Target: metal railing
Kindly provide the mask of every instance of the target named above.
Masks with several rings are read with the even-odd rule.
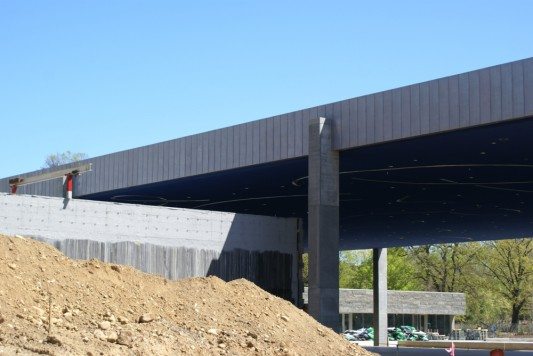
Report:
[[[487,330],[487,338],[505,338],[528,337],[530,338],[533,337],[533,321],[522,321],[517,324],[512,324],[508,322],[499,322],[488,324],[481,325],[461,324],[456,324],[456,329],[469,330],[467,329],[474,330],[479,329],[479,328]]]

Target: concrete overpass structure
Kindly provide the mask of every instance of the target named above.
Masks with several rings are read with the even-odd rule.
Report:
[[[375,314],[380,315],[379,330],[386,337],[386,257],[386,247],[422,244],[497,239],[531,236],[533,231],[533,143],[533,58],[514,62],[289,113],[208,132],[89,159],[94,170],[77,178],[74,183],[74,197],[84,199],[203,209],[284,217],[302,217],[307,223],[307,245],[310,255],[309,312],[322,322],[333,327],[338,326],[338,249],[374,248],[375,262]],[[19,193],[62,196],[63,188],[60,181],[51,181],[20,188]],[[0,180],[0,191],[9,191],[8,178]],[[41,172],[32,172],[20,176],[31,176]]]

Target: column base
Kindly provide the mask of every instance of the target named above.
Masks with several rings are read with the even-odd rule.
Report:
[[[310,315],[323,325],[332,329],[336,332],[340,332],[341,325],[340,324],[340,316],[338,307],[339,305],[339,290],[336,288],[317,288],[310,287],[308,291],[308,298],[309,302],[308,309]]]

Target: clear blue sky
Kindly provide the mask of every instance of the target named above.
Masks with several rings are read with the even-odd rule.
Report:
[[[47,154],[69,150],[95,156],[262,118],[299,109],[533,56],[533,1],[458,0],[432,1],[164,1],[30,1],[0,0],[0,119],[2,130],[0,142],[0,178],[40,168]]]

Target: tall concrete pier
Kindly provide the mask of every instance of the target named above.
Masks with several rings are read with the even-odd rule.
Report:
[[[388,302],[387,297],[387,248],[378,249],[373,249],[373,316],[374,338],[374,346],[388,346],[387,318],[388,316],[387,305]]]
[[[338,263],[339,245],[339,153],[332,148],[332,126],[330,120],[321,117],[310,120],[309,131],[309,172],[308,203],[309,275],[309,313],[323,324],[336,330],[340,329],[339,312],[339,267]]]

